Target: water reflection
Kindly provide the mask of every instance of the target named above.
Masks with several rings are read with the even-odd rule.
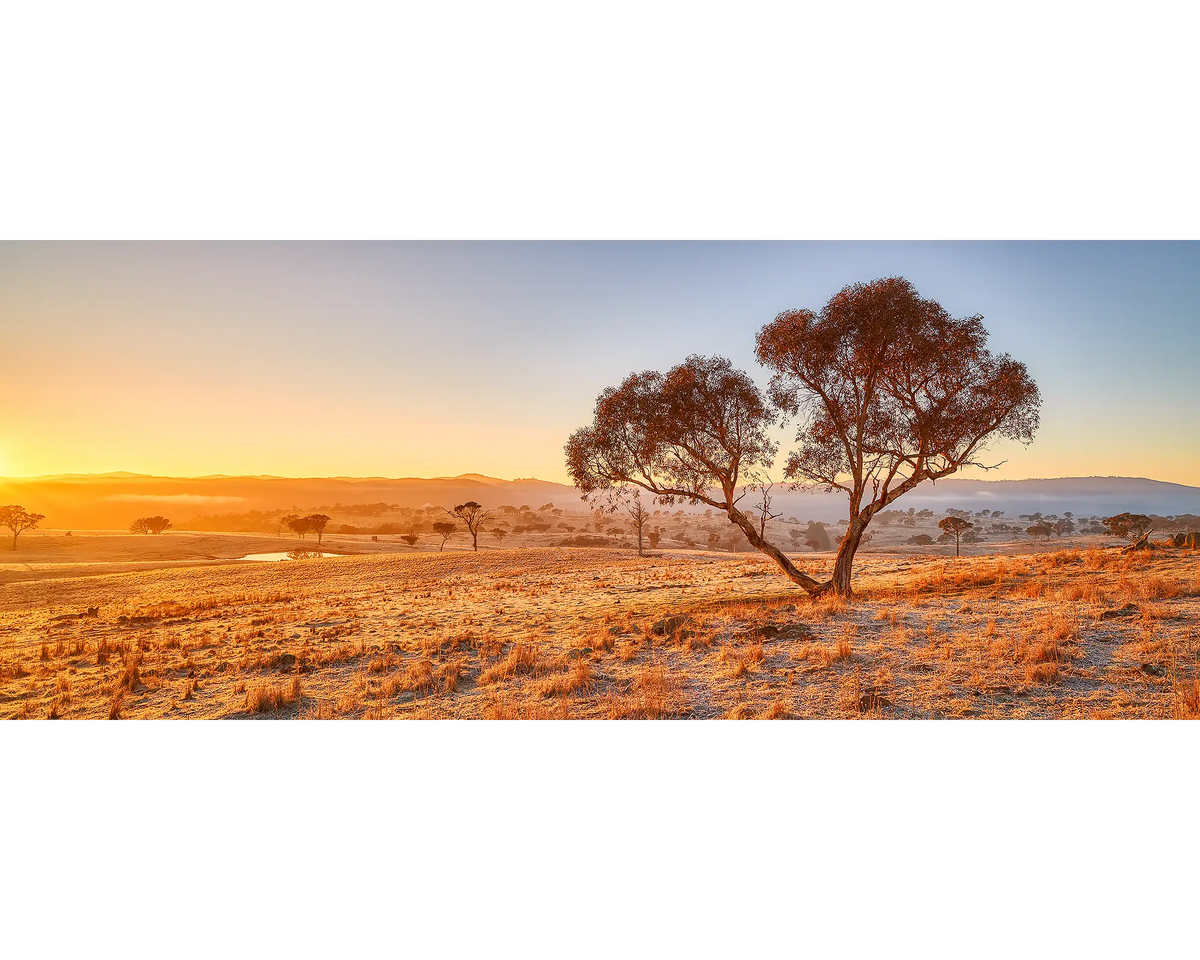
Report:
[[[305,560],[338,556],[338,554],[298,549],[285,552],[274,552],[251,554],[235,559],[270,562],[275,561],[298,560]]]

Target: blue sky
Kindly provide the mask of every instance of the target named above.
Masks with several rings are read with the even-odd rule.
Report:
[[[692,353],[722,353],[766,383],[752,353],[755,332],[784,308],[817,308],[846,283],[899,274],[956,315],[983,314],[993,348],[1025,361],[1044,392],[1042,427],[1032,447],[998,446],[993,459],[1009,461],[992,478],[1081,475],[1133,475],[1200,485],[1195,412],[1200,393],[1192,363],[1200,335],[1200,243],[821,243],[6,243],[0,244],[0,332],[15,357],[0,384],[3,409],[22,411],[0,425],[0,474],[119,470],[174,474],[239,473],[422,476],[477,472],[566,480],[561,450],[569,431],[588,421],[596,394],[634,369],[666,368]]]

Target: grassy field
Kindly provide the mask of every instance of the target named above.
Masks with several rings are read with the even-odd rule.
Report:
[[[0,718],[829,718],[1030,718],[1195,717],[1200,714],[1199,644],[1194,627],[1200,608],[1200,555],[1191,551],[1120,552],[1110,546],[970,558],[864,555],[857,566],[856,599],[849,605],[834,597],[812,602],[757,555],[675,551],[640,558],[626,550],[557,548],[344,556],[271,563],[215,562],[205,557],[271,547],[275,541],[205,534],[207,555],[136,560],[95,546],[89,562],[6,563],[0,582]],[[116,538],[133,542],[125,549],[166,551],[172,538]],[[801,558],[819,571],[828,557]]]

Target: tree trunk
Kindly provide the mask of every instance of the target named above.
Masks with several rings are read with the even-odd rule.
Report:
[[[956,533],[956,558],[960,557],[960,542],[959,537]]]
[[[852,596],[851,580],[853,560],[860,543],[867,524],[855,517],[851,521],[839,546],[832,579],[832,589],[840,596],[847,598]]]
[[[643,536],[642,527],[638,526],[637,530],[638,534],[638,551],[639,557],[643,556]]]
[[[746,516],[734,507],[729,507],[727,510],[729,518],[744,531],[751,545],[772,559],[789,579],[813,595],[819,595],[831,589],[831,582],[822,583],[799,570],[783,552],[760,536],[756,527]]]

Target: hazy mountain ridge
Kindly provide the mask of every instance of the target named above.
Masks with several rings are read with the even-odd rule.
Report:
[[[589,509],[573,486],[533,478],[506,480],[475,474],[435,478],[289,478],[262,476],[159,477],[120,472],[25,478],[0,478],[0,503],[19,503],[46,516],[45,526],[52,528],[124,528],[136,516],[161,513],[181,524],[204,516],[285,510],[313,510],[323,506],[386,503],[404,507],[451,506],[474,498],[486,506],[527,505],[535,509],[548,502],[569,510]],[[1079,477],[1015,480],[953,478],[923,485],[894,503],[891,509],[932,509],[939,513],[950,507],[972,510],[1003,510],[1009,518],[1034,512],[1102,516],[1127,510],[1164,515],[1200,512],[1200,487],[1142,478],[1114,477]],[[787,516],[834,522],[846,515],[846,497],[839,493],[792,491],[777,485],[772,503]],[[749,509],[758,497],[751,491],[742,502]]]

